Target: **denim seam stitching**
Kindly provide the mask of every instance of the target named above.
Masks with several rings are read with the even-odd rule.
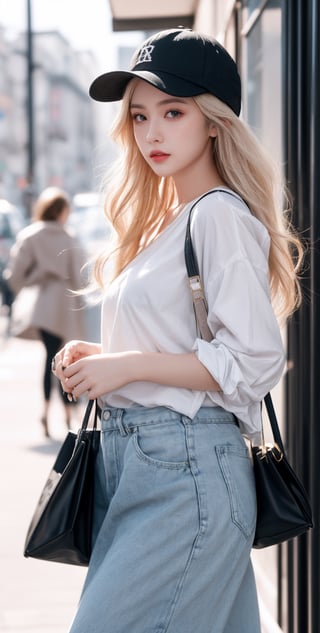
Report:
[[[227,452],[235,454],[244,459],[248,458],[245,450],[242,451],[238,450],[234,450],[226,451],[224,446],[217,445],[215,449],[222,474],[228,493],[231,515],[232,521],[246,538],[251,535],[251,529],[248,523],[243,519],[241,519],[239,512],[239,504],[237,491],[232,481],[230,468],[226,458],[226,454]]]
[[[185,428],[185,433],[186,443],[189,459],[190,472],[194,482],[198,509],[198,530],[193,542],[185,568],[181,576],[168,612],[166,622],[163,626],[161,625],[156,629],[156,633],[167,633],[176,609],[178,602],[183,590],[184,583],[195,555],[196,550],[200,548],[200,542],[205,535],[208,523],[208,516],[206,504],[204,501],[205,491],[201,491],[199,476],[200,472],[198,466],[195,453],[195,445],[193,428],[189,418],[182,416],[182,421]]]

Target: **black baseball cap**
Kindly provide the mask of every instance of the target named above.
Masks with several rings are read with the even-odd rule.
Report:
[[[89,94],[95,100],[105,102],[122,100],[128,82],[136,77],[144,80],[162,91],[174,96],[185,97],[190,97],[205,93],[210,93],[226,104],[239,116],[241,107],[241,82],[235,62],[223,46],[210,36],[189,30],[180,28],[161,31],[148,38],[135,53],[130,70],[123,70],[108,72],[97,77],[90,87]]]

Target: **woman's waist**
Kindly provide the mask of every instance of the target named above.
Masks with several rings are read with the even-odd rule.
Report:
[[[129,409],[137,407],[142,407],[152,409],[156,407],[162,407],[177,411],[192,418],[202,405],[210,406],[214,405],[205,392],[163,385],[147,382],[135,382],[124,386],[116,391],[110,392],[102,396],[98,401],[100,408],[107,407],[122,409]]]
[[[102,408],[98,405],[98,414],[101,420],[101,425],[104,430],[117,430],[120,425],[129,431],[131,431],[138,427],[149,425],[154,425],[175,423],[180,422],[194,424],[238,424],[235,416],[231,413],[218,406],[203,406],[197,411],[195,415],[189,416],[184,413],[163,406],[147,407],[138,405],[125,408],[113,407],[105,404]]]

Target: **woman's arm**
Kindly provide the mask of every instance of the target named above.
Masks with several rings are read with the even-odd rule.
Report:
[[[56,373],[60,379],[65,392],[70,393],[76,398],[87,392],[92,399],[120,388],[129,383],[143,381],[194,390],[209,391],[219,391],[220,387],[209,372],[193,353],[183,354],[153,353],[133,351],[111,354],[96,354],[88,356],[74,362],[64,369],[60,366]]]
[[[220,387],[206,368],[198,359],[194,353],[179,354],[157,353],[138,353],[133,355],[132,359],[133,369],[133,375],[138,376],[135,380],[139,380],[153,382],[158,384],[203,391],[220,391]]]

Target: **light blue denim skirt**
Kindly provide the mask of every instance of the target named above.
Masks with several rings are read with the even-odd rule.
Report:
[[[203,407],[193,419],[163,407],[152,408],[132,407],[128,409],[104,408],[101,413],[101,446],[96,465],[94,547],[80,603],[69,633],[260,633],[260,627],[255,582],[249,557],[255,530],[256,510],[255,487],[252,466],[246,445],[233,415],[218,407]]]

